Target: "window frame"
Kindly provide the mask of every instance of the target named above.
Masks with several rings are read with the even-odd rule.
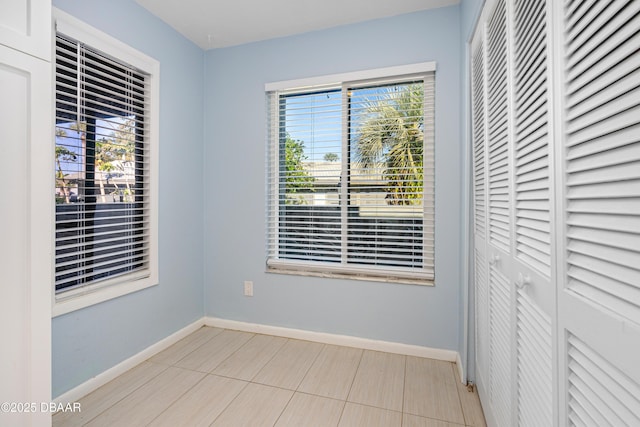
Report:
[[[53,8],[54,29],[53,42],[55,44],[56,34],[60,33],[79,41],[97,51],[138,69],[148,75],[148,85],[150,100],[148,117],[150,123],[145,123],[146,133],[144,137],[145,150],[148,150],[148,189],[148,194],[144,203],[148,204],[149,222],[148,267],[143,269],[105,279],[92,284],[56,293],[54,280],[52,284],[52,313],[54,317],[87,307],[159,284],[158,257],[158,166],[159,134],[159,79],[160,65],[158,61],[120,41],[96,29],[59,9]],[[52,89],[54,106],[52,114],[54,115],[53,125],[55,128],[55,107],[56,97],[54,84]],[[52,55],[53,73],[55,83],[56,62],[54,46]]]
[[[435,236],[430,245],[432,269],[430,273],[390,266],[372,270],[371,266],[348,263],[331,263],[319,261],[284,259],[272,255],[278,251],[277,237],[269,236],[278,232],[270,230],[270,223],[278,223],[280,205],[276,199],[278,194],[278,180],[271,176],[271,169],[280,167],[278,149],[274,149],[273,144],[279,143],[270,136],[280,134],[280,123],[267,116],[267,130],[266,225],[266,272],[270,273],[389,282],[435,286]],[[334,89],[342,91],[364,87],[370,84],[387,81],[391,84],[416,79],[423,80],[427,85],[427,74],[432,73],[431,79],[434,86],[431,90],[432,100],[430,112],[424,111],[425,118],[431,120],[435,126],[435,80],[436,62],[426,62],[300,79],[266,83],[265,90],[268,111],[277,111],[280,95],[284,95]],[[429,166],[425,157],[424,171],[429,167],[434,172],[424,173],[423,239],[429,233],[435,235],[435,131],[431,128],[430,141],[431,146],[427,147],[427,134],[425,130],[425,149],[430,150],[432,155]],[[342,158],[347,158],[348,136],[344,100],[343,103]],[[342,161],[342,169],[346,167],[347,162]],[[427,195],[427,188],[431,188],[432,193]],[[431,184],[427,186],[427,179],[431,179]],[[349,193],[347,188],[341,191]],[[343,223],[341,227],[349,227]]]

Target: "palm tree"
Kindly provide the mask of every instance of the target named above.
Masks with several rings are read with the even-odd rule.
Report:
[[[66,177],[62,169],[61,161],[69,162],[70,161],[77,161],[77,154],[62,145],[55,145],[55,156],[57,169],[56,174],[56,187],[61,188],[65,203],[70,203],[70,198],[69,189],[67,188]],[[64,129],[56,128],[56,137],[65,138],[67,135]]]
[[[375,99],[365,101],[362,123],[357,128],[355,139],[355,160],[365,169],[378,167],[384,163],[384,177],[387,182],[387,203],[394,205],[416,205],[422,203],[423,177],[424,105],[424,89],[422,84],[410,84],[401,86],[397,91],[393,87],[381,88]]]

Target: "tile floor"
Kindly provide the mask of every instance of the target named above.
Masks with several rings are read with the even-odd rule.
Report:
[[[459,381],[454,363],[393,354],[209,327],[204,327],[81,399],[81,413],[58,413],[53,416],[53,426],[279,426],[364,426],[431,427],[486,426],[477,394],[469,392]]]

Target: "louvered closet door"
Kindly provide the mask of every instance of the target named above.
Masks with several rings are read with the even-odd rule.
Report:
[[[549,82],[550,78],[548,32],[549,24],[548,3],[544,0],[488,1],[472,44],[472,100],[474,207],[476,326],[476,380],[489,426],[530,426],[553,425],[553,373],[552,318],[555,294],[550,280],[555,271],[552,235],[553,198],[549,147],[551,119]]]
[[[553,374],[552,317],[555,301],[551,278],[555,272],[554,253],[551,239],[552,231],[553,194],[550,176],[552,169],[550,163],[550,141],[552,118],[549,85],[551,78],[549,63],[550,47],[548,43],[550,23],[547,0],[514,0],[511,17],[513,28],[513,85],[514,89],[513,108],[513,167],[514,263],[512,282],[515,286],[515,304],[516,310],[515,341],[515,426],[553,426]]]
[[[488,18],[478,27],[473,45],[472,72],[473,136],[474,158],[474,226],[475,245],[474,252],[477,328],[477,384],[489,425],[510,426],[512,418],[512,332],[512,289],[510,282],[512,263],[512,243],[511,165],[509,91],[508,82],[509,76],[507,42],[507,6],[503,0],[494,3],[490,8]]]
[[[505,1],[498,1],[487,23],[486,40],[487,73],[486,77],[487,93],[487,139],[486,143],[487,169],[488,226],[489,328],[489,370],[488,393],[493,416],[498,426],[507,426],[511,424],[511,336],[510,332],[511,300],[509,281],[510,241],[512,226],[511,216],[510,192],[509,99],[508,80],[506,6]]]
[[[564,223],[562,244],[563,256],[558,287],[559,337],[561,344],[561,423],[569,425],[640,426],[640,52],[640,1],[568,1],[556,7],[564,31],[563,72],[564,127],[558,154],[563,169],[558,178],[563,189],[562,205],[558,212]]]

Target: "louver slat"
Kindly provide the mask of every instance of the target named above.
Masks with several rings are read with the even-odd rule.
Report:
[[[489,330],[490,338],[490,371],[489,390],[498,425],[507,427],[510,423],[510,398],[511,394],[510,369],[511,342],[510,335],[510,296],[508,279],[493,266],[490,269],[490,312],[489,316],[490,326]]]
[[[549,157],[548,148],[547,99],[546,22],[545,1],[515,1],[515,75],[516,79],[515,98],[515,173],[516,219],[515,227],[516,239],[516,252],[518,259],[549,277],[550,273],[550,228]],[[531,202],[526,205],[521,203],[525,201]]]
[[[518,328],[517,332],[518,354],[518,398],[519,420],[520,426],[530,426],[553,425],[552,418],[552,374],[551,321],[549,317],[535,305],[535,302],[522,290],[518,292],[517,305]]]
[[[567,343],[568,353],[568,416],[572,425],[623,426],[635,426],[640,425],[640,385],[632,380],[622,371],[616,367],[575,336],[569,334]]]
[[[599,4],[589,12],[589,17],[570,29],[567,47],[567,137],[565,143],[566,189],[567,287],[598,306],[608,309],[636,323],[640,323],[640,215],[639,205],[640,191],[640,61],[637,51],[640,40],[640,3],[631,1],[616,1]],[[590,412],[584,406],[573,415],[582,418]]]
[[[473,75],[472,79],[473,91],[473,131],[474,163],[474,212],[475,232],[478,237],[482,239],[486,239],[486,211],[485,204],[486,200],[485,193],[485,144],[484,85],[484,46],[481,42],[477,48],[472,61]]]
[[[482,251],[475,250],[475,275],[476,297],[476,328],[477,358],[480,369],[484,372],[487,368],[487,358],[489,355],[487,346],[489,334],[488,313],[489,315],[489,295],[486,259]]]
[[[488,197],[489,215],[489,235],[491,243],[506,252],[510,252],[510,237],[511,229],[509,209],[510,209],[509,194],[510,183],[509,174],[507,75],[506,14],[504,0],[497,5],[489,23],[487,61],[490,72],[488,76],[488,115],[489,131],[487,152],[489,161]]]

